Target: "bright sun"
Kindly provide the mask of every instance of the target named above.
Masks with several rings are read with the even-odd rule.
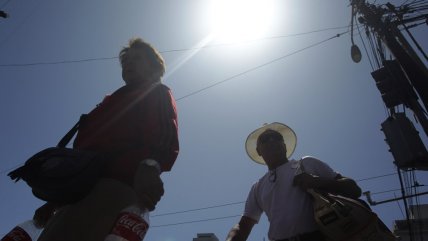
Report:
[[[273,22],[274,11],[273,0],[213,0],[212,3],[211,14],[212,12],[211,20],[214,38],[221,41],[234,42],[262,37],[272,24]]]

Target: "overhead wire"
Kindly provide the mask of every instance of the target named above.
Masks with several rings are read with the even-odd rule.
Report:
[[[378,53],[376,50],[374,39],[376,36],[375,37],[373,32],[372,32],[367,28],[366,32],[368,41],[369,42],[369,46],[372,53],[373,58],[377,66],[377,68],[380,68],[382,66],[379,60]]]
[[[405,175],[405,183],[407,191],[406,193],[405,191],[405,195],[412,195],[413,193],[413,189],[411,184],[413,180],[413,176],[411,172],[406,172]],[[409,219],[411,218],[408,214],[407,219],[409,226],[409,233],[412,233],[409,235],[415,237],[415,230],[416,232],[414,225],[412,225],[412,221]],[[409,212],[411,210],[410,207],[413,206],[413,198],[409,198],[405,200],[407,200],[407,204],[405,207],[408,211]]]
[[[399,209],[401,213],[403,218],[405,218],[405,215],[400,204],[398,200],[396,202]],[[394,198],[397,198],[396,194],[394,192]]]
[[[238,43],[228,43],[212,44],[201,47],[188,48],[171,50],[163,51],[160,52],[163,53],[169,53],[173,52],[190,51],[211,48],[215,47],[230,46],[247,43],[256,42],[254,41],[268,40],[281,38],[285,38],[302,36],[315,33],[323,32],[331,30],[344,29],[349,27],[347,26],[342,26],[340,27],[331,27],[322,29],[299,33],[283,35],[274,36],[259,38],[254,39],[240,42]]]
[[[372,67],[372,70],[374,70],[374,68],[371,58],[369,54],[365,43],[362,36],[359,26],[357,24],[357,29],[359,33],[362,43],[368,59],[371,67]]]
[[[336,34],[336,35],[326,39],[310,45],[306,47],[280,57],[251,68],[239,73],[227,78],[220,81],[214,83],[214,84],[207,86],[176,99],[178,101],[189,97],[197,94],[208,89],[209,89],[238,77],[266,66],[278,61],[279,61],[285,58],[301,52],[308,49],[319,45],[332,39],[339,37],[344,34],[349,32],[349,30],[346,31],[338,34]]]
[[[399,22],[404,28],[406,32],[412,41],[413,43],[425,59],[428,60],[428,56],[427,55],[420,45],[416,40],[412,33],[410,31],[406,24],[403,21],[403,19],[398,12],[394,10],[393,12],[396,16],[397,17]]]
[[[394,189],[383,191],[375,192],[371,193],[373,192],[370,192],[371,195],[376,195],[385,193],[392,192],[400,191],[402,189],[400,188],[396,189]],[[427,187],[425,185],[421,185],[423,186]]]
[[[415,201],[415,206],[414,206],[416,210],[413,209],[413,213],[414,217],[420,217],[422,216],[422,212],[420,208],[420,205],[419,198],[417,195],[414,197]],[[417,180],[415,171],[413,170],[411,173],[414,183],[414,194],[416,194],[419,192],[419,187],[421,186],[418,182]],[[422,223],[422,222],[420,219],[416,221],[417,227],[415,227],[415,229],[417,228],[419,233],[419,235],[421,238],[421,240],[423,240]],[[416,231],[415,232],[416,234]]]
[[[236,214],[238,215],[222,216],[224,217],[211,218],[198,220],[190,221],[175,223],[165,224],[159,225],[155,225],[149,226],[152,228],[164,227],[168,226],[172,226],[186,224],[202,222],[217,220],[224,219],[233,218],[238,217],[243,215],[239,214]]]
[[[212,206],[200,208],[192,209],[181,211],[170,212],[161,214],[157,214],[150,216],[152,217],[156,217],[170,215],[182,213],[197,211],[210,209],[227,206],[233,205],[240,204],[244,203],[246,201],[242,201],[238,202],[235,202],[223,204]]]
[[[0,64],[0,67],[25,67],[29,66],[48,65],[68,64],[77,63],[87,62],[96,61],[109,60],[114,59],[118,59],[118,57],[99,57],[97,58],[91,58],[75,60],[64,60],[60,61],[44,62],[22,63],[24,64]]]
[[[388,173],[390,174],[385,174],[377,176],[367,178],[363,179],[358,179],[354,181],[358,182],[365,181],[379,178],[388,176],[397,175],[397,173]]]
[[[43,62],[43,61],[39,62],[25,63],[18,63],[0,64],[0,67],[23,67],[43,65],[69,64],[75,63],[79,63],[105,60],[118,59],[118,56],[112,57],[103,57],[91,58],[72,60],[48,61]],[[277,36],[273,36],[251,40],[251,42],[265,40],[283,38],[295,37],[300,36],[327,31],[347,28],[349,26],[343,26],[339,27],[333,27],[315,30],[299,33],[284,35]],[[208,45],[201,47],[190,48],[174,49],[170,50],[160,51],[161,54],[176,52],[192,51],[197,50],[224,46],[228,46],[240,44],[244,42],[240,42],[241,43],[217,44]]]

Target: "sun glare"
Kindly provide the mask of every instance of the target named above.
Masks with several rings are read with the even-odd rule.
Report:
[[[274,12],[273,0],[213,0],[212,3],[211,13],[212,13],[211,19],[213,34],[217,40],[230,42],[234,42],[262,37],[272,24]]]

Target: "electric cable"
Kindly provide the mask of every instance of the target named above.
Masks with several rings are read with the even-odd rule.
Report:
[[[398,189],[394,189],[383,191],[376,192],[372,193],[370,193],[371,195],[384,194],[382,193],[394,192],[402,190],[399,188]],[[421,185],[424,186],[426,185]],[[417,191],[416,193],[418,193]]]
[[[410,220],[410,216],[408,208],[408,203],[406,198],[401,199],[403,200],[406,216],[406,221],[409,228],[408,231],[410,239],[410,241],[414,241],[413,236],[413,231],[411,227],[412,227]],[[402,174],[401,170],[397,167],[397,172],[399,175],[399,179],[401,187],[401,193],[402,197],[406,196],[406,192],[405,188],[409,186],[404,186],[404,182],[409,180],[407,180],[407,179],[403,181]],[[409,178],[407,176],[407,174],[405,178]]]
[[[410,38],[413,42],[413,44],[414,44],[425,59],[428,60],[428,56],[416,40],[413,35],[409,30],[405,23],[404,23],[402,18],[397,11],[393,10],[394,13],[398,19],[400,23],[404,28],[406,32]]]
[[[372,70],[375,70],[371,59],[369,54],[365,43],[362,36],[359,26],[357,24],[357,29],[359,33],[361,40],[363,44],[364,49],[366,53],[368,59],[371,67],[372,67]]]
[[[323,32],[331,30],[344,29],[349,27],[347,26],[342,26],[340,27],[333,27],[316,30],[314,30],[306,32],[292,34],[275,36],[260,38],[250,40],[237,43],[231,43],[213,44],[201,47],[189,48],[170,50],[160,52],[163,53],[180,52],[185,51],[191,51],[210,48],[214,47],[231,46],[235,45],[248,43],[257,41],[274,39],[283,38],[295,37],[316,33]]]
[[[98,61],[115,59],[119,59],[116,55],[115,57],[104,57],[90,58],[74,60],[49,61],[44,62],[22,63],[0,64],[0,67],[25,67],[30,66],[47,65],[66,64]],[[327,31],[337,29],[343,29],[349,26],[343,26],[341,27],[335,27],[327,28],[300,33],[285,35],[278,36],[274,36],[262,38],[256,40],[259,41],[268,39],[272,39],[292,37]],[[232,45],[243,44],[241,43],[237,43],[233,44],[219,44],[209,45],[201,47],[192,48],[174,49],[170,50],[160,51],[161,54],[176,52],[192,51],[197,50],[215,47],[219,47],[228,45]]]
[[[0,67],[25,67],[29,66],[48,65],[68,64],[76,63],[89,62],[96,61],[109,60],[114,59],[118,59],[118,57],[99,57],[97,58],[91,58],[75,60],[64,60],[60,61],[44,62],[22,63],[24,64],[0,64]]]
[[[220,81],[214,83],[214,84],[207,86],[176,99],[176,101],[180,101],[181,100],[189,97],[216,86],[224,83],[230,80],[246,74],[271,64],[275,62],[279,61],[285,58],[301,52],[308,49],[319,45],[332,39],[339,37],[344,34],[349,32],[349,30],[344,32],[343,32],[324,40],[318,42],[301,49],[285,55],[267,62],[251,68],[227,78]]]
[[[399,209],[401,213],[403,218],[405,218],[405,216],[401,206],[398,200],[396,202]],[[394,198],[397,198],[396,194],[394,192]]]
[[[166,213],[153,215],[150,217],[156,217],[170,215],[182,213],[197,211],[209,209],[221,207],[233,205],[245,203],[245,201],[239,201],[241,202],[236,202],[223,204],[212,206],[200,208],[186,210],[182,211],[178,211]]]
[[[354,180],[357,182],[359,182],[369,180],[375,179],[388,176],[397,175],[397,173],[388,173],[390,174],[386,174],[372,177],[361,179]]]
[[[160,225],[155,225],[149,226],[152,228],[164,227],[169,226],[173,226],[177,225],[188,224],[202,222],[217,220],[224,219],[233,218],[242,216],[242,214],[238,214],[240,215],[234,215],[221,217],[205,219],[190,221],[175,223],[166,224]]]

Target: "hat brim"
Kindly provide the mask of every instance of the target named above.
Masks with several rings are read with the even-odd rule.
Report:
[[[276,122],[272,123],[266,124],[262,127],[257,129],[248,135],[245,145],[247,154],[252,160],[259,164],[267,165],[264,160],[257,152],[257,141],[260,135],[264,132],[269,129],[279,132],[283,136],[284,140],[287,150],[287,158],[290,158],[294,151],[296,147],[297,141],[297,137],[295,133],[291,128],[284,124]]]

